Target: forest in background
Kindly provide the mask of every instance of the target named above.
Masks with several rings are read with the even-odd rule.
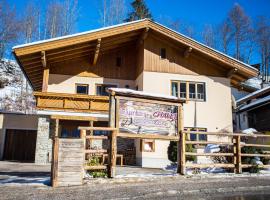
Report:
[[[150,9],[144,0],[98,0],[100,14],[96,21],[103,27],[140,19],[149,18],[198,41],[208,46],[218,50],[248,64],[256,66],[260,71],[260,76],[263,82],[269,82],[270,48],[270,19],[265,16],[258,16],[254,19],[247,15],[243,8],[238,4],[233,5],[231,9],[223,20],[218,24],[205,24],[203,29],[199,31],[192,25],[180,19],[174,19],[169,16],[153,16]],[[18,12],[15,5],[10,4],[7,0],[0,0],[0,84],[0,89],[11,86],[18,82],[16,90],[20,99],[24,96],[28,97],[31,93],[31,89],[21,73],[12,62],[8,62],[2,59],[13,59],[12,54],[12,46],[66,35],[72,34],[78,32],[78,23],[82,17],[78,0],[48,0],[45,7],[43,7],[35,1],[27,1],[22,12]],[[11,98],[10,95],[0,96],[2,101]],[[28,104],[24,102],[24,106],[19,106],[22,110],[26,108]],[[253,55],[257,56],[256,62],[254,64]],[[9,77],[16,77],[13,79]]]

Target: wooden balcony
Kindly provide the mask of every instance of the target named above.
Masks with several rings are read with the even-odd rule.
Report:
[[[109,98],[106,96],[85,95],[71,94],[62,93],[42,92],[34,92],[34,96],[36,97],[36,105],[38,110],[57,110],[64,111],[85,112],[108,112],[109,108]]]

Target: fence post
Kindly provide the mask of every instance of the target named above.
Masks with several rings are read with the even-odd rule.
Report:
[[[80,132],[80,138],[83,139],[83,148],[85,151],[86,147],[86,130],[83,130],[83,128]]]
[[[232,138],[233,148],[233,155],[234,153],[233,159],[234,169],[234,173],[237,173],[237,150],[236,141],[236,137],[234,137]]]
[[[178,158],[178,168],[177,172],[182,175],[185,175],[186,171],[185,166],[186,159],[185,154],[185,133],[182,131],[180,131],[178,145],[178,154],[177,152]]]
[[[51,183],[52,187],[57,187],[58,185],[57,173],[58,171],[58,160],[59,142],[59,119],[56,119],[55,122],[55,131],[53,139],[52,157],[51,172]]]
[[[236,138],[236,164],[237,162],[236,167],[236,172],[240,174],[241,172],[242,174],[241,159],[241,138],[242,137],[238,136]]]
[[[110,143],[109,154],[108,177],[110,178],[114,178],[116,174],[116,164],[117,148],[117,131],[115,130],[111,132],[110,137]]]

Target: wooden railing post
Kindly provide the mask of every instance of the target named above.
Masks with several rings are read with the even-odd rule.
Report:
[[[57,187],[58,185],[57,172],[58,174],[58,161],[59,143],[59,119],[56,119],[55,122],[55,131],[53,139],[52,157],[51,172],[51,183],[52,187]]]
[[[236,164],[237,162],[236,167],[236,172],[240,174],[241,173],[242,173],[241,158],[241,137],[238,135],[236,138]]]
[[[233,159],[234,169],[234,173],[237,173],[237,153],[236,138],[234,137],[232,138],[233,148],[233,155],[234,153]]]
[[[84,151],[86,148],[86,130],[82,129],[80,132],[80,138],[84,140],[83,141]]]
[[[185,162],[186,164],[186,157],[185,153],[186,149],[185,144],[186,146],[185,141],[185,133],[182,131],[180,131],[178,145],[178,164],[177,162],[178,166],[178,170],[177,170],[179,174],[184,175],[185,175],[186,171]]]
[[[115,130],[111,132],[110,137],[110,141],[109,158],[108,173],[108,177],[110,178],[114,178],[116,174],[116,164],[117,148],[117,131]]]

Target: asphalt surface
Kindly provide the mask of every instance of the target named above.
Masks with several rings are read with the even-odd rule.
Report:
[[[0,200],[13,199],[42,199],[46,200],[53,199],[66,199],[64,200],[78,199],[153,199],[157,200],[162,199],[201,199],[244,199],[249,200],[254,199],[259,200],[270,199],[270,176],[238,177],[194,177],[190,178],[178,176],[179,177],[173,177],[147,178],[142,181],[135,182],[114,180],[107,179],[100,182],[96,181],[90,182],[83,186],[72,187],[52,188],[48,186],[0,186]]]
[[[188,199],[192,200],[215,199],[227,200],[231,199],[236,200],[270,200],[270,175],[263,174],[257,175],[207,175],[185,176],[168,176],[146,177],[142,176],[137,178],[131,177],[127,178],[105,179],[90,179],[84,186],[78,186],[57,188],[53,188],[48,185],[49,181],[46,181],[50,174],[50,165],[38,165],[23,163],[0,162],[0,200],[13,199],[11,200],[27,199],[32,200],[37,199],[48,200],[55,199],[59,200],[88,199],[122,199],[153,199],[157,200],[162,199]],[[136,168],[129,168],[129,173],[135,173]],[[149,171],[142,170],[142,174]]]

